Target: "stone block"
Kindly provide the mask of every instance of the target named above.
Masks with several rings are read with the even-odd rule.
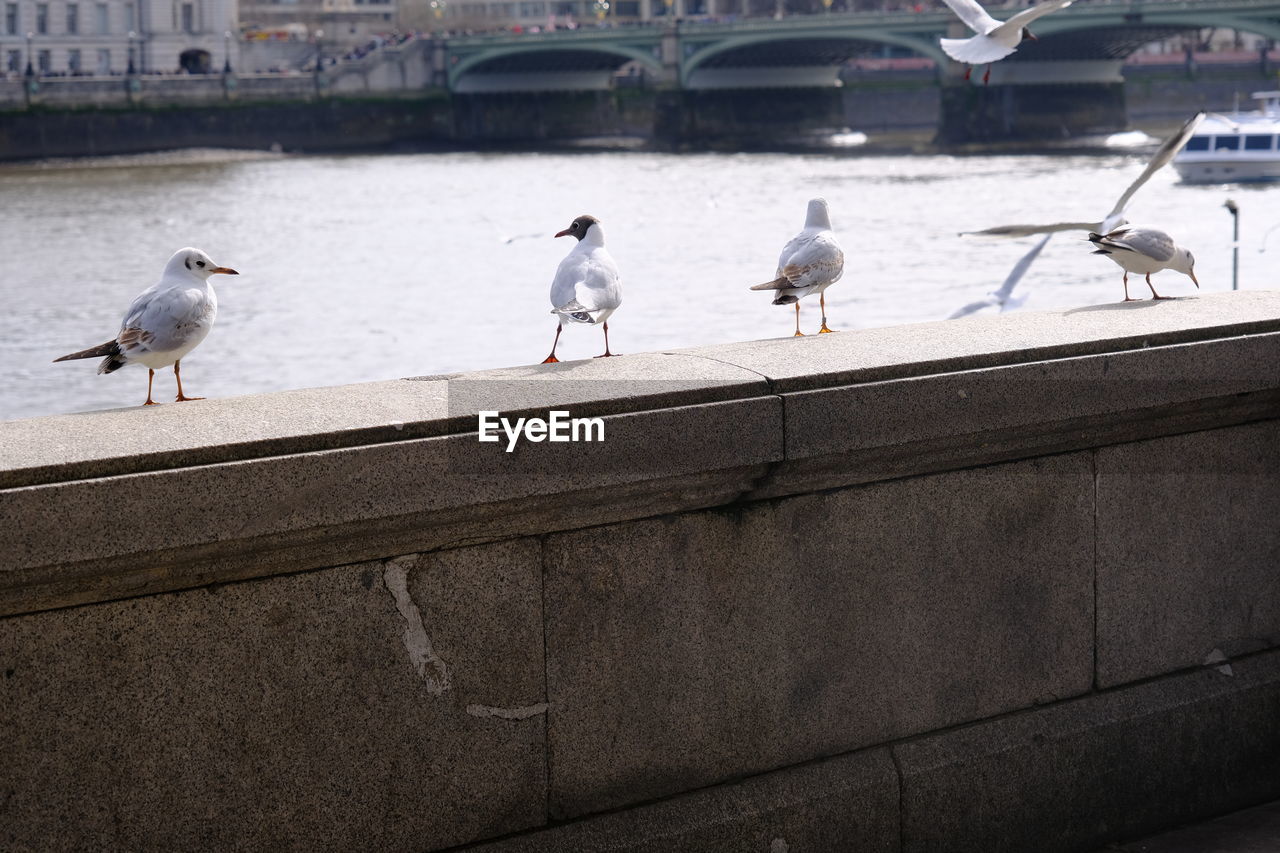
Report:
[[[595,853],[606,850],[621,853],[721,853],[805,851],[855,851],[859,853],[898,853],[899,842],[897,774],[887,749],[848,755],[710,788],[661,802],[479,846],[475,853]]]
[[[545,739],[540,566],[537,541],[522,540],[416,557],[0,619],[0,738],[5,744],[0,770],[0,846],[7,850],[122,849],[428,850],[537,826],[545,821]]]
[[[1280,420],[1262,422],[1098,449],[1098,682],[1112,685],[1201,664],[1216,653],[1228,655],[1280,645],[1280,479]]]
[[[858,330],[829,335],[742,342],[700,348],[689,352],[748,369],[768,378],[777,393],[1090,355],[1280,330],[1280,294],[1275,291],[1242,291],[1228,293],[1206,293],[1155,303],[1148,301],[1105,304],[1066,310],[1023,313]]]
[[[892,750],[901,773],[904,853],[927,851],[954,853],[1071,853],[1150,833],[1167,826],[1217,814],[1280,796],[1280,654],[1271,653],[1231,663],[1229,672],[1206,669],[1097,694],[894,746]]]
[[[550,536],[544,544],[553,817],[570,817],[634,803],[1072,695],[1088,690],[1092,676],[1092,476],[1089,455],[1075,454],[737,507],[628,523]]]

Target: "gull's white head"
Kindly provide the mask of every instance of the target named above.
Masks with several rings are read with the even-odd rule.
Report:
[[[575,218],[569,227],[555,234],[556,239],[563,236],[573,236],[579,241],[602,246],[604,242],[603,228],[594,216],[584,214]]]
[[[169,260],[166,265],[165,272],[166,276],[172,274],[188,274],[202,280],[206,280],[210,275],[217,274],[239,275],[236,270],[226,267],[219,266],[203,251],[193,247],[187,247],[177,251]]]
[[[1189,276],[1198,289],[1199,286],[1198,281],[1194,273],[1194,258],[1191,252],[1186,249],[1179,248],[1170,262],[1170,267]]]
[[[831,229],[828,204],[824,198],[811,199],[808,203],[805,227]]]

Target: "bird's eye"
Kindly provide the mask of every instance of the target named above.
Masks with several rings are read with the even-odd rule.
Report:
[[[201,260],[202,261],[197,261],[197,266],[202,267],[202,269],[205,265],[205,262]]]
[[[580,227],[580,226],[579,222],[575,221],[576,222],[573,222],[571,226],[571,230],[575,230]]]

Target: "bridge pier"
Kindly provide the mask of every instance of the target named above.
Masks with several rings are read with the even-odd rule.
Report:
[[[737,148],[768,147],[802,139],[806,136],[827,131],[837,131],[846,125],[842,90],[837,88],[806,88],[802,89],[738,89],[668,90],[657,93],[654,136],[660,143],[674,147],[729,144]]]
[[[1117,132],[1127,128],[1127,115],[1123,82],[1085,83],[973,86],[969,85],[943,85],[941,92],[941,115],[936,141],[942,145],[1063,139],[1087,134]]]

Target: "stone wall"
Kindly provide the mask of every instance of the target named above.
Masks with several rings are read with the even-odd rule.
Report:
[[[1280,795],[1280,373],[1280,293],[1241,292],[756,342],[620,358],[0,423],[0,764],[0,845],[8,849],[251,848],[433,850],[477,842],[484,851],[646,850],[1080,851]],[[603,444],[522,443],[512,452],[476,440],[476,412],[543,413],[554,408],[605,420]]]

